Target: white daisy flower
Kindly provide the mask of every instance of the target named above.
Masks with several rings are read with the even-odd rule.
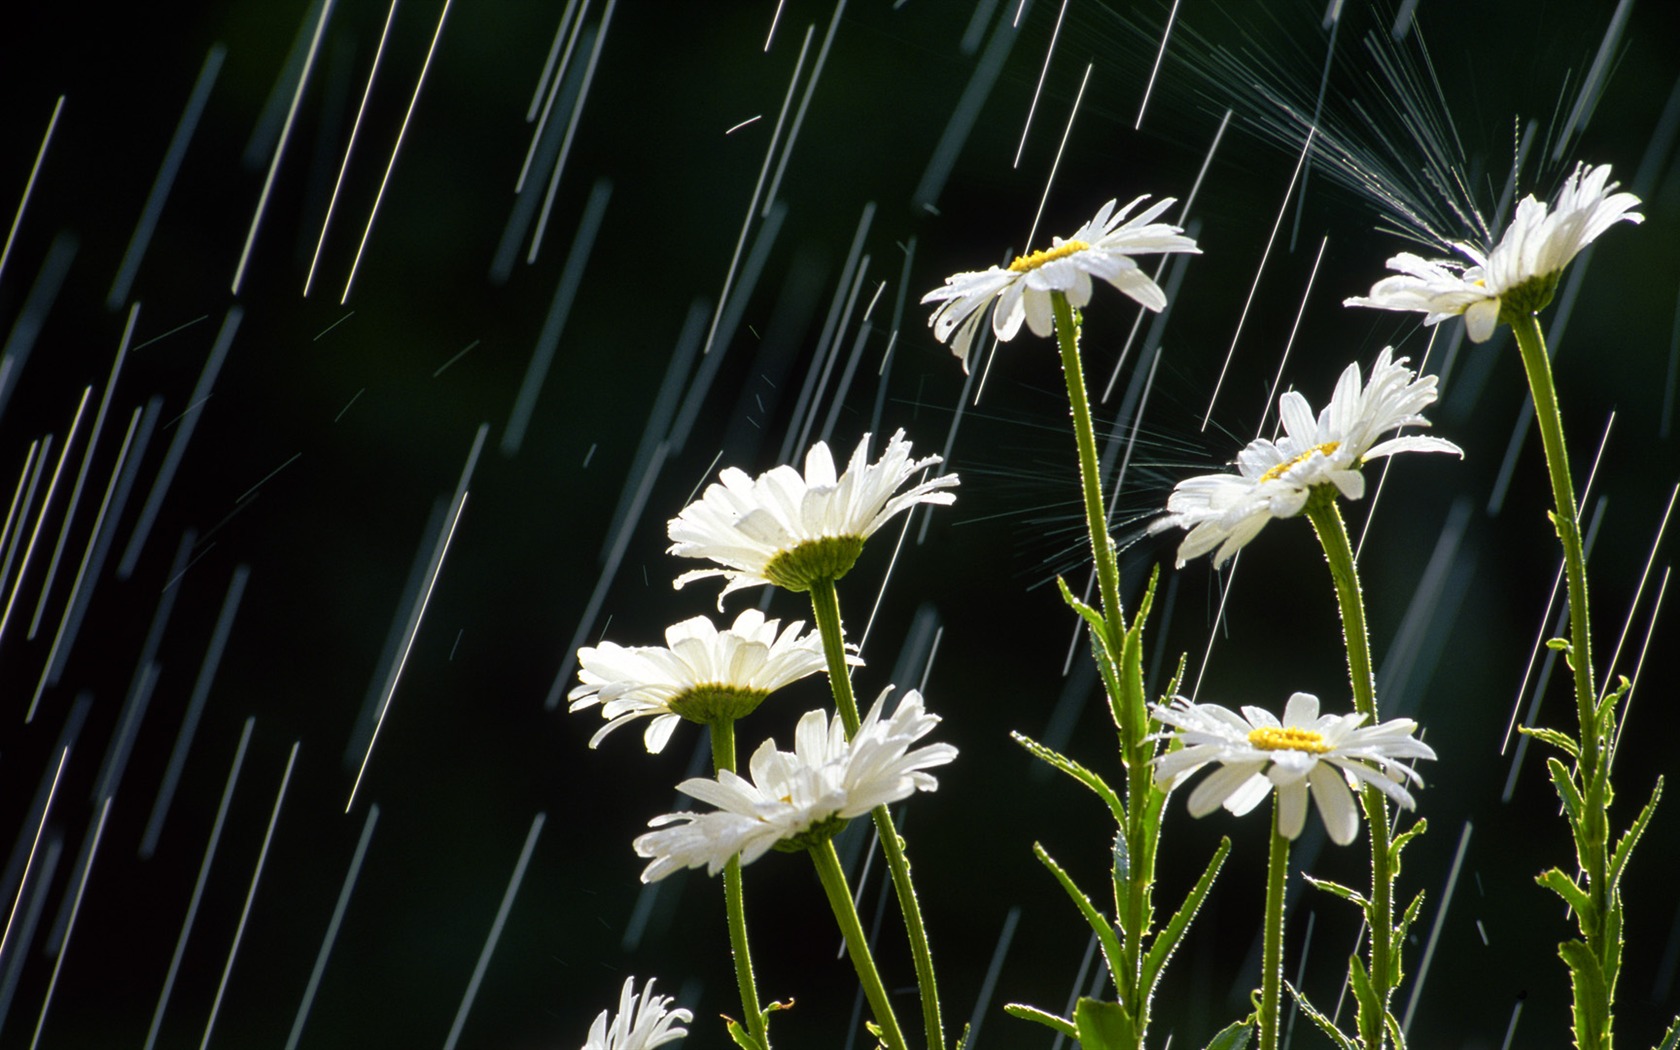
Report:
[[[757,610],[745,610],[722,632],[704,615],[675,624],[665,632],[667,646],[624,647],[610,642],[578,650],[580,684],[568,693],[571,713],[599,704],[607,723],[593,735],[588,746],[595,748],[610,732],[637,718],[652,718],[643,737],[649,754],[662,751],[680,719],[709,724],[720,719],[736,720],[752,712],[770,693],[826,667],[820,635],[815,630],[800,637],[803,621],[794,621],[781,630],[779,620],[768,620]],[[863,662],[853,654],[847,660],[854,665]]]
[[[1196,704],[1177,696],[1171,706],[1156,706],[1153,716],[1174,730],[1160,735],[1179,739],[1183,748],[1161,754],[1154,760],[1156,785],[1169,791],[1207,764],[1219,764],[1191,793],[1187,807],[1194,818],[1204,816],[1220,805],[1239,817],[1253,809],[1275,788],[1278,796],[1278,831],[1291,840],[1303,831],[1309,790],[1332,840],[1340,846],[1352,842],[1357,833],[1358,813],[1348,785],[1369,782],[1407,809],[1415,805],[1404,784],[1422,780],[1402,759],[1436,759],[1432,749],[1412,736],[1417,726],[1411,719],[1397,719],[1363,728],[1364,714],[1320,715],[1317,697],[1296,691],[1289,699],[1281,722],[1265,709],[1245,705],[1241,715],[1216,704]]]
[[[1552,208],[1529,195],[1519,202],[1512,224],[1488,253],[1463,243],[1453,245],[1471,264],[1453,260],[1427,260],[1411,253],[1400,253],[1386,263],[1397,274],[1376,282],[1369,296],[1347,298],[1344,305],[1424,312],[1427,326],[1462,313],[1470,340],[1480,343],[1490,338],[1505,308],[1528,314],[1542,309],[1551,299],[1559,274],[1578,253],[1617,221],[1643,222],[1643,216],[1630,210],[1641,203],[1637,195],[1613,192],[1619,184],[1609,182],[1610,164],[1584,170],[1580,164],[1564,183]]]
[[[796,727],[794,752],[778,751],[773,740],[765,740],[748,763],[751,780],[724,769],[716,778],[694,778],[681,783],[678,790],[719,808],[707,813],[680,812],[657,817],[633,844],[638,855],[653,860],[640,877],[646,884],[685,868],[705,866],[713,876],[738,854],[744,866],[773,848],[796,852],[830,839],[849,819],[922,790],[936,790],[938,781],[923,770],[953,761],[958,749],[946,743],[911,749],[910,745],[931,731],[940,719],[926,712],[919,692],[909,690],[889,717],[882,714],[890,688],[882,693],[849,742],[841,718],[816,710],[806,713]]]
[[[1329,405],[1315,417],[1307,400],[1295,390],[1284,393],[1278,401],[1284,436],[1278,440],[1259,439],[1242,450],[1235,459],[1238,473],[1200,476],[1180,481],[1167,501],[1167,514],[1150,525],[1151,534],[1178,526],[1189,530],[1177,553],[1177,566],[1216,548],[1216,567],[1256,536],[1269,520],[1299,515],[1313,489],[1330,484],[1347,499],[1361,499],[1365,484],[1359,468],[1371,460],[1402,452],[1446,452],[1463,456],[1461,448],[1443,439],[1412,435],[1377,441],[1383,434],[1404,426],[1429,426],[1429,421],[1417,413],[1437,399],[1436,376],[1415,377],[1403,358],[1392,360],[1392,348],[1383,348],[1372,368],[1368,382],[1362,383],[1358,364],[1349,364],[1340,377]]]
[[[1053,333],[1052,291],[1064,292],[1072,308],[1082,308],[1091,300],[1093,276],[1103,279],[1146,308],[1158,312],[1166,306],[1165,294],[1130,256],[1170,252],[1201,253],[1194,240],[1182,235],[1182,227],[1152,221],[1175,203],[1174,197],[1160,200],[1129,221],[1126,216],[1146,198],[1144,194],[1115,213],[1116,200],[1107,201],[1094,218],[1068,238],[1054,237],[1052,248],[1017,257],[1007,268],[994,266],[986,270],[956,274],[921,299],[922,303],[942,302],[928,320],[941,343],[956,334],[950,345],[967,370],[971,345],[988,305],[997,300],[992,322],[994,334],[1001,341],[1013,340],[1024,320],[1036,336],[1047,337]]]
[[[669,553],[688,558],[709,559],[723,567],[686,571],[674,581],[677,588],[698,579],[721,575],[727,581],[718,600],[736,590],[768,584],[803,592],[819,579],[839,580],[854,564],[868,538],[892,517],[919,503],[950,505],[956,496],[940,490],[959,484],[954,473],[935,477],[899,491],[916,472],[941,462],[939,455],[912,460],[910,444],[900,430],[891,437],[879,461],[867,463],[870,436],[865,434],[839,477],[827,445],[819,440],[807,453],[804,474],[785,464],[755,478],[732,466],[668,524]]]
[[[693,1022],[693,1012],[684,1008],[666,1010],[675,997],[653,995],[655,980],[651,977],[640,995],[634,992],[635,977],[629,977],[623,986],[616,1016],[604,1010],[595,1018],[582,1050],[649,1050],[677,1040],[689,1034],[686,1028],[677,1027],[679,1023]]]

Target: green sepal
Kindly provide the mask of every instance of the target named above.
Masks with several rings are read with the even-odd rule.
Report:
[[[1325,891],[1350,902],[1363,911],[1368,909],[1369,903],[1366,897],[1351,888],[1331,880],[1319,878],[1306,873],[1302,872],[1301,877],[1315,888]]]
[[[1245,1050],[1249,1043],[1253,1030],[1252,1018],[1245,1018],[1228,1026],[1215,1035],[1204,1050]]]
[[[1020,1003],[1012,1003],[1004,1006],[1004,1013],[1022,1020],[1033,1021],[1056,1031],[1069,1038],[1078,1038],[1078,1033],[1073,1023],[1059,1016],[1029,1005]]]
[[[1231,844],[1229,837],[1222,837],[1219,845],[1202,875],[1186,896],[1183,903],[1152,943],[1142,965],[1142,978],[1140,985],[1146,996],[1152,993],[1162,971],[1210,892],[1213,883],[1230,852]]]
[[[1574,738],[1564,732],[1540,727],[1518,726],[1518,732],[1555,747],[1567,754],[1573,759],[1579,760],[1580,748]]]
[[[1331,1019],[1319,1010],[1297,989],[1286,980],[1285,986],[1296,1003],[1305,1015],[1341,1050],[1358,1050],[1357,1044],[1340,1030]]]
[[[1594,907],[1588,894],[1560,869],[1555,867],[1536,877],[1537,884],[1552,890],[1564,900],[1584,929],[1594,924]]]
[[[1570,971],[1573,994],[1573,1020],[1577,1047],[1596,1048],[1601,1045],[1610,1015],[1610,996],[1599,962],[1588,945],[1581,940],[1569,940],[1558,944],[1558,953]]]
[[[1072,879],[1048,853],[1041,844],[1035,842],[1033,847],[1034,855],[1055,877],[1098,938],[1111,973],[1124,973],[1122,964],[1123,954],[1119,939],[1112,925],[1094,906],[1086,894],[1074,883]]]
[[[1129,1050],[1139,1045],[1133,1020],[1122,1004],[1081,997],[1076,1006],[1074,1016],[1077,1037],[1083,1050]]]
[[[1125,808],[1121,799],[1100,776],[1076,761],[1018,732],[1012,732],[1010,737],[1036,757],[1088,787],[1104,801],[1119,824],[1125,825]]]
[[[1610,866],[1608,878],[1611,886],[1617,885],[1633,848],[1637,843],[1649,824],[1661,797],[1664,780],[1659,776],[1650,799],[1635,820],[1616,845]]]

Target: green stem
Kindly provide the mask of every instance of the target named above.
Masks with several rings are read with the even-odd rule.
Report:
[[[1290,843],[1278,830],[1281,803],[1274,798],[1274,816],[1270,842],[1263,941],[1262,982],[1259,1010],[1259,1050],[1278,1050],[1282,968],[1282,948],[1284,928],[1284,903]]]
[[[740,860],[738,856],[731,859],[724,869],[723,875],[730,940],[737,982],[748,1033],[762,1047],[768,1050],[769,1044],[765,1015],[761,1008],[754,977],[744,911],[744,902]],[[711,724],[710,733],[715,771],[734,770],[736,762],[733,720],[722,719]]]
[[[1581,822],[1573,827],[1578,858],[1586,873],[1592,915],[1577,915],[1590,951],[1607,972],[1602,1018],[1577,1018],[1577,1041],[1593,1033],[1598,1047],[1611,1047],[1615,972],[1610,959],[1619,949],[1619,933],[1611,932],[1612,915],[1620,909],[1608,881],[1609,857],[1608,804],[1611,795],[1604,725],[1600,718],[1592,664],[1590,616],[1584,551],[1565,438],[1549,359],[1538,320],[1531,312],[1501,319],[1511,324],[1524,366],[1541,435],[1554,502],[1552,519],[1564,553],[1570,623],[1568,662],[1572,668],[1579,727],[1578,775],[1583,796]],[[1577,995],[1578,1012],[1586,1001]]]
[[[920,994],[928,1050],[945,1050],[938,986],[925,925],[912,879],[903,841],[897,831],[887,806],[881,804],[871,811],[906,926]],[[844,633],[834,580],[824,579],[814,583],[810,589],[813,612],[824,646],[832,691],[848,737],[854,736],[861,724],[845,658]]]
[[[1152,782],[1149,764],[1152,747],[1146,740],[1149,720],[1141,686],[1141,674],[1119,665],[1139,655],[1127,649],[1116,552],[1108,528],[1099,461],[1078,343],[1079,327],[1065,294],[1052,291],[1051,302],[1079,461],[1082,495],[1106,633],[1101,642],[1114,662],[1126,695],[1111,698],[1128,779],[1124,834],[1133,866],[1124,900],[1117,901],[1117,920],[1121,928],[1124,974],[1115,974],[1117,994],[1135,1020],[1141,1046],[1148,1022],[1148,989],[1142,987],[1143,941],[1152,918],[1153,834],[1150,824]]]
[[[1321,542],[1335,587],[1342,622],[1355,709],[1375,725],[1378,719],[1371,659],[1361,588],[1350,542],[1332,486],[1321,486],[1309,496],[1305,511]],[[1366,783],[1360,793],[1371,841],[1372,861],[1372,891],[1366,913],[1371,935],[1370,978],[1384,1008],[1379,1016],[1360,1016],[1361,1039],[1367,1050],[1379,1050],[1383,1046],[1385,1013],[1400,972],[1393,941],[1393,887],[1395,875],[1390,848],[1388,815],[1385,798],[1377,788]]]
[[[1084,506],[1102,602],[1102,613],[1109,627],[1111,651],[1118,654],[1121,648],[1120,628],[1124,615],[1119,594],[1119,577],[1114,546],[1109,534],[1101,486],[1100,468],[1078,346],[1078,327],[1073,317],[1072,309],[1063,293],[1054,291],[1051,296],[1056,330],[1078,451]]]
[[[867,940],[853,902],[848,885],[831,840],[809,850],[821,882],[840,927],[849,953],[886,1045],[894,1050],[909,1050],[906,1041],[895,1015],[869,949]]]
[[[1582,770],[1589,780],[1597,768],[1601,743],[1596,732],[1595,704],[1596,692],[1593,677],[1586,571],[1575,496],[1554,382],[1541,330],[1533,314],[1511,320],[1532,395],[1552,489],[1554,504],[1553,521],[1564,551],[1570,620],[1571,663],[1581,730]]]

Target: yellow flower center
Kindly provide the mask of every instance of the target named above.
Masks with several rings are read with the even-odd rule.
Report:
[[[1324,743],[1322,734],[1315,731],[1293,727],[1278,728],[1263,727],[1252,730],[1248,735],[1248,742],[1255,748],[1266,751],[1290,750],[1316,754],[1326,754],[1333,749]]]
[[[1263,482],[1276,479],[1297,465],[1305,461],[1317,452],[1328,456],[1338,449],[1339,442],[1333,441],[1315,446],[1287,461],[1271,468],[1262,474],[1259,480]]]
[[[1049,249],[1037,251],[1016,258],[1009,267],[1012,272],[1025,273],[1038,268],[1050,262],[1087,250],[1090,246],[1086,241],[1070,240]]]

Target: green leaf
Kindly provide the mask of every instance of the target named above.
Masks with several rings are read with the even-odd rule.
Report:
[[[1350,902],[1362,910],[1368,909],[1368,901],[1363,895],[1346,886],[1327,879],[1322,879],[1302,872],[1302,878],[1315,888],[1325,891]]]
[[[1129,897],[1131,880],[1131,865],[1129,851],[1124,828],[1115,832],[1112,850],[1113,865],[1112,869],[1116,909],[1121,908],[1121,902]]]
[[[1546,641],[1546,647],[1554,651],[1561,652],[1567,655],[1573,650],[1568,640],[1563,638],[1553,638]]]
[[[1389,853],[1391,872],[1391,880],[1398,881],[1402,870],[1401,851],[1414,838],[1426,832],[1428,825],[1426,819],[1420,817],[1410,828],[1396,836],[1390,843]]]
[[[1203,873],[1165,927],[1152,942],[1142,966],[1142,979],[1140,985],[1146,998],[1152,994],[1162,971],[1199,910],[1230,851],[1231,843],[1228,837],[1223,838]]]
[[[1587,893],[1559,868],[1555,867],[1536,877],[1536,882],[1558,894],[1585,928],[1593,924],[1594,907]]]
[[[1073,1023],[1059,1016],[1026,1004],[1012,1003],[1004,1006],[1004,1012],[1019,1019],[1033,1021],[1052,1029],[1070,1038],[1078,1038],[1078,1033]]]
[[[1369,1031],[1381,1022],[1369,1023],[1367,1018],[1382,1018],[1386,1012],[1366,969],[1357,955],[1351,955],[1349,961],[1349,981],[1356,999],[1358,1018],[1358,1026],[1361,1032]]]
[[[1518,730],[1521,734],[1532,737],[1557,748],[1578,761],[1580,752],[1579,746],[1572,736],[1560,731],[1538,727],[1519,726]]]
[[[727,1031],[732,1041],[743,1050],[765,1050],[764,1046],[750,1034],[741,1023],[731,1018],[725,1017]]]
[[[1574,1028],[1577,1047],[1597,1047],[1602,1045],[1610,1014],[1610,997],[1598,960],[1586,943],[1579,940],[1570,940],[1559,944],[1558,953],[1570,970],[1573,995]]]
[[[1099,639],[1106,637],[1107,623],[1101,613],[1075,596],[1062,577],[1058,576],[1057,581],[1059,590],[1065,603],[1075,610],[1090,626]]]
[[[1650,799],[1639,815],[1616,845],[1610,867],[1609,882],[1612,887],[1616,886],[1633,849],[1648,826],[1660,799],[1664,782],[1663,777],[1659,776]]]
[[[1083,1050],[1133,1050],[1138,1044],[1132,1018],[1120,1003],[1102,1001],[1081,997],[1076,1007],[1074,1017],[1077,1036]]]
[[[1076,761],[1018,732],[1012,732],[1010,737],[1036,757],[1085,785],[1103,800],[1119,824],[1125,825],[1125,808],[1121,799],[1100,776]]]
[[[1284,981],[1285,986],[1296,1003],[1305,1015],[1327,1036],[1335,1043],[1340,1050],[1358,1050],[1356,1043],[1341,1032],[1331,1019],[1319,1010],[1298,990],[1290,982]]]
[[[1111,973],[1125,973],[1122,963],[1123,954],[1118,936],[1110,923],[1095,907],[1069,876],[1038,842],[1033,844],[1034,855],[1046,866],[1061,885],[1099,939]]]
[[[1571,825],[1578,829],[1581,823],[1584,807],[1581,794],[1570,772],[1561,761],[1554,757],[1548,757],[1547,766],[1556,790],[1562,802]]]
[[[1252,1033],[1252,1019],[1246,1018],[1230,1025],[1216,1034],[1207,1045],[1206,1050],[1245,1050],[1249,1043]]]
[[[1680,1050],[1680,1016],[1677,1017],[1654,1050]]]
[[[1395,928],[1396,960],[1399,956],[1399,946],[1404,944],[1410,928],[1418,917],[1425,898],[1425,891],[1419,891],[1405,910],[1400,921]]]

